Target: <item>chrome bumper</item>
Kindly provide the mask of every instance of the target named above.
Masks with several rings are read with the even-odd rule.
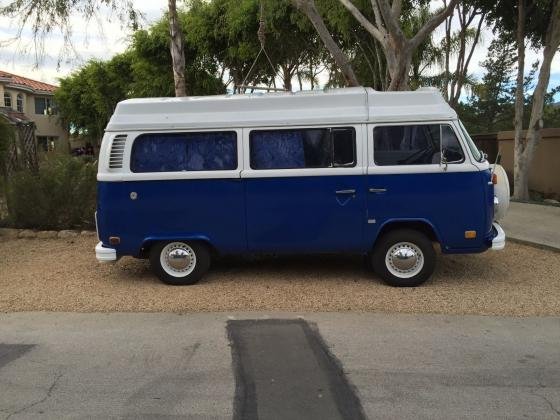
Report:
[[[498,223],[494,222],[493,227],[497,232],[496,236],[493,238],[492,243],[492,247],[491,245],[492,250],[503,250],[505,246],[506,238],[506,237],[505,233],[503,229]]]
[[[99,262],[113,262],[117,260],[117,254],[115,249],[111,248],[104,247],[101,241],[95,246],[96,257]]]

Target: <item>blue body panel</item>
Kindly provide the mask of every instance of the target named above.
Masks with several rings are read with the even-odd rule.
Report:
[[[101,241],[107,246],[109,236],[120,236],[121,242],[116,248],[119,255],[139,255],[142,246],[146,241],[168,239],[205,239],[221,252],[228,253],[237,253],[246,251],[244,188],[240,179],[205,179],[196,180],[139,181],[129,182],[98,182],[98,229]],[[137,192],[137,200],[131,200],[130,192]]]
[[[478,252],[488,248],[487,238],[492,229],[493,207],[493,190],[488,201],[488,188],[489,172],[450,172],[415,174],[368,175],[368,188],[386,188],[386,193],[369,193],[368,198],[368,218],[375,219],[376,223],[367,225],[365,237],[375,239],[380,229],[387,223],[405,221],[417,221],[425,223],[432,227],[441,245],[443,252]],[[473,230],[478,233],[475,239],[465,239],[466,230]]]
[[[302,177],[105,182],[98,182],[98,208],[97,217],[99,236],[104,245],[116,248],[118,256],[127,255],[139,256],[143,246],[152,241],[180,239],[196,239],[208,241],[219,253],[234,254],[253,252],[299,253],[348,252],[365,253],[370,251],[381,229],[389,223],[408,221],[424,222],[433,228],[444,252],[454,253],[481,252],[488,248],[492,239],[493,201],[493,186],[488,184],[490,171],[457,173],[449,172],[422,174],[314,176]],[[465,230],[476,230],[477,239],[464,239]],[[120,236],[121,244],[114,246],[109,245],[109,236]],[[371,193],[368,188],[387,188],[385,193]],[[130,199],[130,192],[137,192],[137,200]]]
[[[264,178],[243,179],[246,184],[247,227],[248,247],[249,252],[307,252],[311,253],[330,252],[361,252],[363,244],[363,231],[365,224],[366,197],[365,192],[365,177],[358,175],[343,176]]]

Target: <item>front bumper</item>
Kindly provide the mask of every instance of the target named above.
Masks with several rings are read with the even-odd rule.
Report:
[[[113,262],[117,260],[117,255],[116,250],[112,248],[104,247],[101,241],[95,246],[96,257],[99,262]]]
[[[491,245],[492,250],[503,250],[505,246],[506,238],[506,237],[505,233],[503,229],[498,223],[494,222],[493,224],[493,228],[496,232],[496,236],[492,239],[492,247]]]

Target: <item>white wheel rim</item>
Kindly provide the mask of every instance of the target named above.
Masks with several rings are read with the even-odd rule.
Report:
[[[399,242],[390,247],[387,251],[385,261],[386,267],[391,274],[399,278],[403,278],[404,279],[413,277],[421,271],[424,265],[424,259],[423,254],[420,248],[414,244],[409,242]]]
[[[174,277],[185,277],[192,273],[196,266],[196,256],[194,250],[187,244],[183,242],[171,242],[163,248],[160,254],[160,262],[161,266],[166,273]]]

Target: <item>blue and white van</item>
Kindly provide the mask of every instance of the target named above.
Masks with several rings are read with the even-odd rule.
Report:
[[[427,280],[435,269],[435,242],[443,253],[474,253],[505,247],[505,233],[495,219],[506,211],[510,189],[501,167],[492,168],[437,90],[424,88],[413,92],[378,92],[368,88],[350,88],[310,92],[139,99],[120,101],[107,127],[99,156],[97,224],[99,239],[96,251],[98,261],[114,261],[123,256],[149,258],[154,271],[166,284],[195,284],[209,268],[212,257],[222,254],[287,253],[352,253],[368,255],[377,274],[392,286],[415,286]]]

